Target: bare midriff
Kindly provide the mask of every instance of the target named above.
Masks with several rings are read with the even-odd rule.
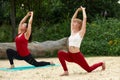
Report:
[[[69,46],[69,52],[74,53],[80,52],[80,49],[77,47],[73,46]]]

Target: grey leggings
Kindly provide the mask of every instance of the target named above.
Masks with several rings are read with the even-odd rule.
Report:
[[[27,55],[29,56],[21,57],[18,53],[18,52],[12,49],[8,49],[6,50],[7,56],[11,65],[14,64],[13,60],[14,58],[19,60],[23,60],[32,65],[37,66],[35,67],[41,66],[50,65],[50,62],[48,62],[42,61],[38,62],[33,58],[31,54]]]

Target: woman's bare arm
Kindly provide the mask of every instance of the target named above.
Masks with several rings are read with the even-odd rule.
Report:
[[[30,15],[29,11],[24,18],[20,21],[18,29],[18,34],[21,33],[20,27],[21,27],[23,23],[25,23],[27,19]]]
[[[28,41],[31,34],[31,31],[33,19],[33,12],[29,12],[31,13],[31,16],[28,23],[28,27],[26,33],[25,32],[25,37]]]
[[[86,32],[86,25],[87,19],[86,12],[84,7],[81,7],[83,15],[83,19],[82,26],[80,31],[80,35],[83,37]]]
[[[78,12],[82,10],[81,8],[78,8],[75,12],[71,20],[71,32],[72,30],[72,26],[73,20],[77,18]]]
[[[78,8],[75,12],[72,18],[73,19],[77,18],[78,12],[82,10],[81,8]]]

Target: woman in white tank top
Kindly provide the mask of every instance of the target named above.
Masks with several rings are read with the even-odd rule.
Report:
[[[83,55],[80,51],[80,46],[83,38],[86,32],[86,24],[87,18],[85,8],[81,6],[81,7],[77,9],[72,18],[71,23],[71,34],[69,38],[68,37],[69,45],[68,50],[70,51],[66,52],[61,50],[58,51],[58,55],[60,63],[61,63],[64,70],[64,73],[60,75],[63,76],[69,75],[68,70],[66,64],[66,62],[64,61],[73,62],[79,65],[85,70],[88,72],[90,72],[97,68],[98,67],[100,67],[101,66],[103,71],[104,69],[105,71],[105,64],[104,62],[100,62],[92,65],[93,66],[89,66]],[[82,11],[83,16],[83,20],[81,20],[77,18],[77,15],[79,11]]]

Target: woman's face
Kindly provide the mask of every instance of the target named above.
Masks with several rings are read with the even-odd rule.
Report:
[[[81,22],[77,21],[78,20],[73,20],[72,26],[74,27],[72,28],[79,31],[81,28]]]
[[[27,23],[23,23],[21,27],[19,28],[23,31],[26,31],[27,27]]]

